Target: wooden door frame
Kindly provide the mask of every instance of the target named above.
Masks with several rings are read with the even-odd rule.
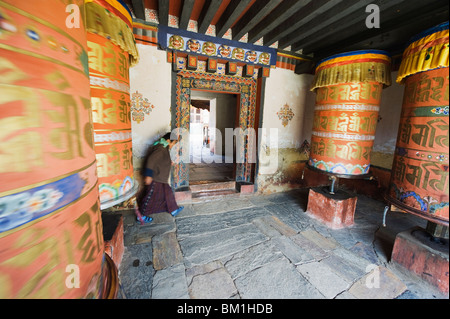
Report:
[[[223,93],[230,93],[237,94],[240,102],[238,111],[239,117],[239,128],[245,131],[249,128],[257,130],[256,126],[257,102],[257,81],[253,78],[248,78],[184,70],[176,72],[172,78],[172,129],[181,128],[189,131],[190,119],[190,110],[191,90],[195,89]],[[253,145],[253,141],[247,138],[243,144],[241,149],[244,153],[244,163],[236,163],[236,182],[252,183],[255,177],[254,163],[249,163],[248,158],[249,150],[256,150],[257,145]],[[183,190],[189,188],[189,168],[188,163],[183,162],[179,153],[174,161],[171,179],[172,187],[176,190]]]

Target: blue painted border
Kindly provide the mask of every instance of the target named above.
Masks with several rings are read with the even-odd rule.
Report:
[[[353,51],[342,53],[336,54],[329,57],[325,58],[321,60],[317,63],[318,66],[322,63],[329,60],[336,58],[348,56],[366,54],[382,54],[391,57],[390,53],[386,51],[382,50],[356,50],[358,51]]]
[[[80,178],[79,174],[77,173],[57,181],[15,194],[2,197],[0,203],[0,233],[20,226],[47,215],[77,200],[82,194],[82,190],[86,182]],[[60,198],[48,207],[38,211],[32,211],[27,204],[30,199],[39,195],[43,192],[56,192],[60,194]],[[9,205],[15,206],[13,212],[7,210]]]
[[[271,56],[269,65],[267,65],[256,63],[251,63],[254,65],[266,66],[267,67],[270,65],[276,65],[277,59],[277,49],[236,41],[215,37],[193,32],[170,27],[158,25],[158,43],[163,50],[168,49],[167,38],[167,34],[171,34],[178,35],[183,37],[190,38],[197,40],[206,41],[212,42],[216,44],[222,44],[243,49],[269,53]],[[218,58],[235,62],[241,62],[245,63],[245,61],[238,60],[226,58],[218,57]],[[194,54],[199,55],[210,57],[210,56],[197,53]],[[181,52],[187,52],[180,50],[174,50]]]
[[[412,43],[417,41],[425,37],[434,33],[448,29],[449,29],[449,21],[447,21],[422,32],[412,37],[407,44],[408,47],[411,43]]]

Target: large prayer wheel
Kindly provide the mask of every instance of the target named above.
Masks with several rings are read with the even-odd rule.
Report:
[[[377,50],[370,50],[366,51],[356,51],[335,55],[321,61],[317,66],[311,90],[315,90],[316,95],[310,156],[308,166],[328,174],[346,178],[357,178],[368,174],[370,166],[370,156],[374,142],[380,102],[383,87],[391,84],[390,73],[390,58],[386,52]]]
[[[117,0],[88,0],[86,5],[87,9],[88,49],[93,123],[94,123],[94,137],[98,171],[101,210],[120,203],[130,198],[137,192],[138,184],[134,177],[132,158],[132,149],[129,70],[130,64],[136,64],[138,55],[132,31],[132,24],[131,15],[127,7]]]
[[[105,269],[104,248],[92,128],[86,34],[83,22],[84,0],[71,1],[70,7],[65,1],[51,0],[20,1],[14,0],[1,0],[0,5],[0,228],[0,298],[95,298],[102,297],[103,286],[102,273]]]
[[[431,222],[448,227],[449,221],[449,73],[449,23],[446,22],[422,33],[412,39],[404,53],[402,61],[398,74],[397,82],[406,84],[398,135],[390,183],[386,199],[396,206],[410,213],[415,214]]]

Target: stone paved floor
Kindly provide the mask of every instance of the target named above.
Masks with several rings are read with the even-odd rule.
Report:
[[[375,298],[392,299],[439,299],[448,298],[426,283],[401,271],[388,261],[396,233],[418,226],[426,227],[424,221],[409,214],[390,212],[387,216],[387,227],[381,226],[384,204],[364,196],[358,196],[354,226],[340,230],[331,230],[305,213],[307,200],[307,188],[273,195],[252,195],[225,197],[221,200],[185,205],[185,209],[175,219],[168,213],[154,214],[154,221],[148,225],[141,226],[136,223],[134,214],[130,211],[124,211],[124,234],[125,250],[119,273],[122,289],[127,299],[210,299],[291,299],[295,298],[310,299],[334,298],[343,299]],[[368,284],[374,283],[379,278],[379,288],[368,288]]]

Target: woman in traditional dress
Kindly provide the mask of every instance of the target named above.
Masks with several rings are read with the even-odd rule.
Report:
[[[168,182],[172,162],[170,156],[170,149],[179,141],[175,140],[170,140],[171,133],[167,133],[152,145],[149,148],[144,159],[141,171],[144,183],[144,187],[137,196],[137,206],[136,211],[137,219],[141,224],[150,223],[153,219],[149,215],[162,212],[168,212],[175,217],[185,207],[177,205],[173,191]]]

